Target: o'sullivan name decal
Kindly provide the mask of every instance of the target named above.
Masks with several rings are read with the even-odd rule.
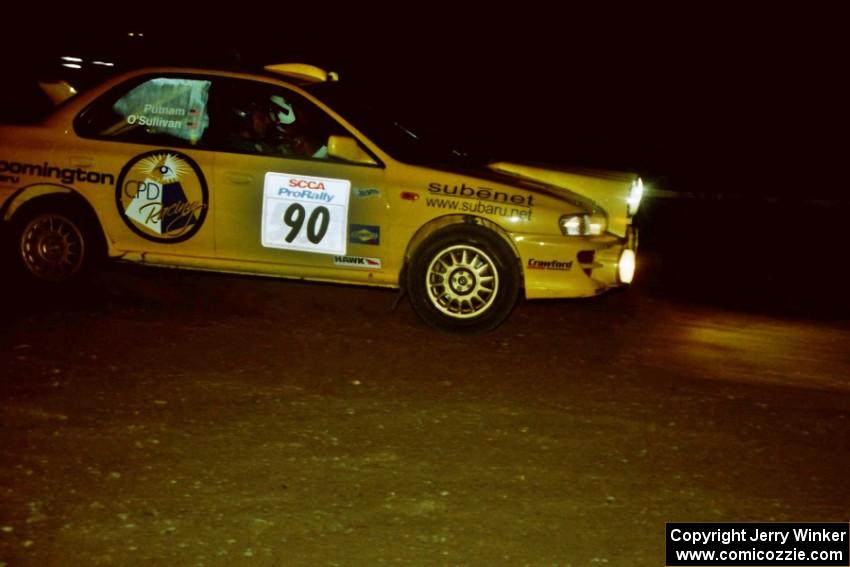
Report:
[[[132,231],[148,240],[164,243],[179,243],[191,238],[202,227],[208,208],[208,191],[204,176],[197,164],[187,155],[171,150],[159,150],[138,155],[125,165],[120,174],[116,188],[116,202],[120,216]]]
[[[265,174],[262,212],[261,245],[267,247],[340,256],[346,255],[346,241],[348,222],[348,211],[351,183],[346,179],[322,178],[270,172]]]

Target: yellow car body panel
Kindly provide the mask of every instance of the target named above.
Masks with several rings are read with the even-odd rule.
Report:
[[[635,244],[625,204],[634,176],[559,170],[505,163],[468,171],[408,164],[397,160],[309,90],[280,77],[194,69],[162,68],[128,72],[68,101],[39,126],[0,127],[0,206],[4,220],[10,220],[22,204],[54,190],[79,195],[94,211],[106,237],[110,257],[177,267],[394,287],[401,285],[405,267],[431,232],[448,225],[471,223],[487,227],[509,243],[521,268],[525,295],[530,298],[591,296],[618,285],[616,266],[620,251]],[[79,135],[74,121],[91,105],[110,96],[111,89],[146,76],[179,77],[198,80],[228,78],[281,88],[296,94],[320,109],[373,157],[378,165],[238,153],[185,144],[139,143]],[[347,234],[331,223],[342,236],[336,253],[289,249],[278,236],[280,248],[266,242],[264,210],[279,195],[299,194],[281,186],[276,195],[268,192],[273,176],[297,184],[341,184],[348,187],[346,216],[333,219],[346,225]],[[146,166],[147,161],[169,158],[194,179],[184,198],[170,214],[163,199],[157,213],[133,209],[145,183],[136,180],[132,190],[118,188],[119,181]],[[608,233],[595,236],[563,236],[559,222],[564,215],[577,215],[600,211],[609,217]],[[146,117],[148,124],[169,124],[168,107],[149,105],[163,117]],[[168,214],[173,222],[185,222],[174,238],[164,239]],[[163,231],[162,238],[139,229],[139,218]],[[132,208],[136,221],[127,220]]]
[[[608,231],[625,238],[631,221],[628,211],[628,190],[624,191],[624,187],[628,189],[639,177],[635,174],[595,169],[559,167],[555,168],[506,162],[500,162],[488,165],[493,170],[516,175],[522,178],[536,180],[580,194],[593,199],[608,215]]]

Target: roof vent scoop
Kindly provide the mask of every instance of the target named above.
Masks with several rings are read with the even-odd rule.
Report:
[[[48,97],[55,107],[77,94],[77,90],[64,80],[58,80],[56,81],[41,81],[37,83],[41,89]]]
[[[303,84],[310,84],[324,82],[331,82],[339,80],[338,73],[331,71],[327,71],[314,65],[299,63],[286,63],[265,66],[264,69],[269,72],[287,77]]]

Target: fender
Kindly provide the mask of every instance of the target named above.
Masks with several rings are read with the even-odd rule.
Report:
[[[628,205],[633,185],[639,181],[638,174],[595,169],[559,167],[558,169],[521,163],[498,162],[487,165],[490,170],[516,175],[523,178],[546,183],[591,200],[608,214],[609,221],[608,230],[621,237],[626,237],[632,220]]]
[[[91,203],[78,192],[68,187],[58,184],[42,183],[21,188],[8,199],[0,209],[0,226],[4,231],[11,229],[12,221],[19,210],[27,204],[40,200],[62,200],[70,207],[77,209],[77,213],[83,215],[80,219],[88,224],[88,228],[94,231],[90,236],[97,238],[93,242],[101,254],[109,254],[111,249],[111,243],[104,230],[100,219]]]
[[[404,261],[399,278],[400,285],[404,285],[403,276],[414,254],[421,244],[432,234],[442,228],[453,225],[468,224],[474,224],[488,228],[498,235],[507,243],[519,262],[520,255],[516,245],[506,230],[497,224],[485,218],[472,215],[456,215],[446,215],[433,219],[421,226],[409,240],[404,256]]]
[[[44,196],[51,195],[72,195],[79,198],[88,203],[79,193],[70,188],[60,184],[44,183],[40,183],[31,185],[21,188],[10,197],[3,205],[1,210],[3,222],[9,222],[16,212],[22,206],[33,199]]]

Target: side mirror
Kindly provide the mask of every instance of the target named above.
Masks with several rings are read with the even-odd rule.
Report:
[[[338,159],[350,162],[365,164],[376,165],[375,160],[361,148],[357,141],[353,138],[345,136],[335,136],[333,135],[329,137],[327,147],[329,156]]]

